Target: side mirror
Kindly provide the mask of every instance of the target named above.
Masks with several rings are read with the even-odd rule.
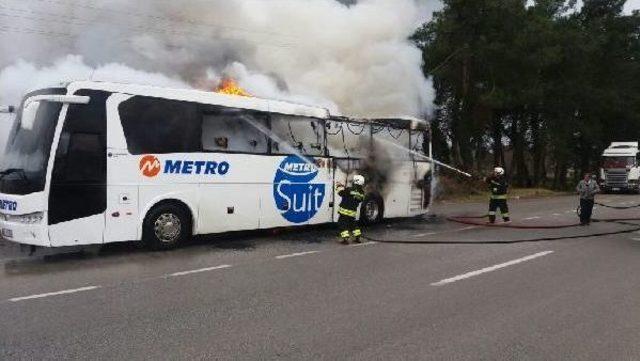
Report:
[[[90,101],[90,97],[86,96],[62,95],[39,95],[28,98],[25,103],[22,115],[21,127],[28,130],[32,130],[34,125],[38,110],[41,102],[49,102],[75,104],[88,104]]]
[[[10,114],[15,113],[15,107],[13,106],[0,106],[0,113]]]

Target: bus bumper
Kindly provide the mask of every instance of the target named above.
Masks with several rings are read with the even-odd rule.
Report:
[[[39,224],[36,225],[32,224],[24,224],[4,221],[0,219],[0,235],[2,239],[21,244],[46,247],[50,247],[50,243],[46,226]]]

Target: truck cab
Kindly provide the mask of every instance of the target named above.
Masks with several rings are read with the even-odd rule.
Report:
[[[640,165],[639,142],[614,142],[603,152],[602,159],[602,166],[600,172],[600,186],[604,192],[631,192],[640,193]]]

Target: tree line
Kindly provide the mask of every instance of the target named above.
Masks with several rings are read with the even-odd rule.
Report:
[[[563,189],[583,172],[598,169],[602,151],[611,141],[640,141],[640,13],[623,14],[624,0],[584,0],[580,9],[574,0],[444,0],[442,10],[417,30],[412,39],[423,51],[424,73],[433,80],[436,96],[432,120],[435,155],[472,172],[485,173],[487,168],[496,165],[504,166],[513,182],[522,186],[545,186]]]

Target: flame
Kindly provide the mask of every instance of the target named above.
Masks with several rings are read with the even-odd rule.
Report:
[[[217,93],[248,97],[253,96],[240,87],[238,83],[234,79],[230,78],[223,78],[216,90]]]

